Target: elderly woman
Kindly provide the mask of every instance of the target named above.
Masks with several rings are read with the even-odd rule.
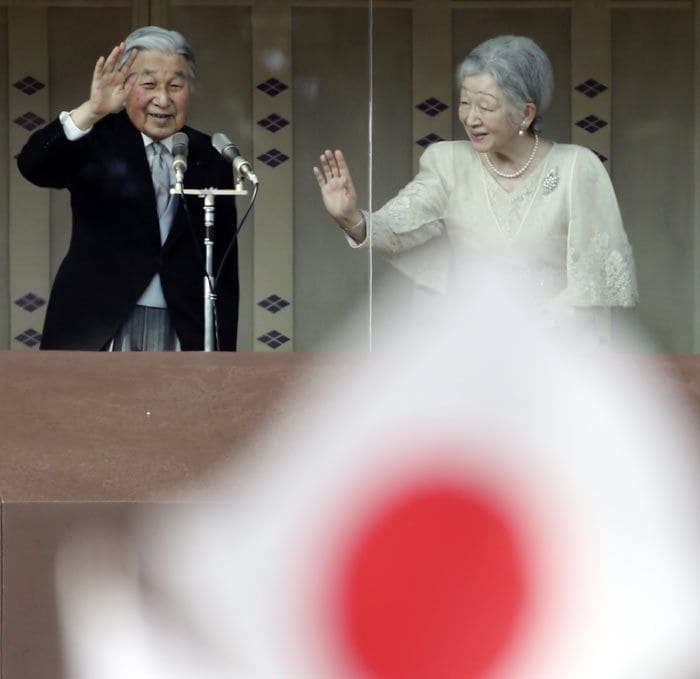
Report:
[[[342,152],[326,150],[321,157],[321,168],[314,168],[326,210],[344,230],[353,246],[364,246],[370,239],[374,250],[391,258],[420,284],[442,291],[448,286],[447,259],[414,257],[429,241],[443,234],[449,238],[451,263],[477,256],[494,257],[515,266],[535,293],[540,307],[552,310],[587,308],[594,317],[595,309],[635,305],[637,297],[634,263],[611,182],[600,160],[588,149],[575,145],[555,143],[540,136],[542,114],[551,102],[553,87],[552,65],[543,50],[528,37],[498,36],[477,46],[458,67],[459,117],[469,140],[436,143],[427,148],[421,159],[419,173],[399,194],[371,216],[372,234],[367,238],[368,214],[358,209],[356,192]]]

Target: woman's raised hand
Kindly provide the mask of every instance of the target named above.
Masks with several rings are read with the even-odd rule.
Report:
[[[353,184],[351,175],[341,150],[333,151],[327,150],[320,156],[321,168],[314,167],[314,173],[318,182],[325,208],[331,217],[335,219],[343,229],[357,241],[364,240],[365,227],[362,214],[357,207],[357,195]]]

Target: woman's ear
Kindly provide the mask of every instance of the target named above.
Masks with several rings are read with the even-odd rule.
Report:
[[[523,112],[524,116],[521,125],[521,126],[528,130],[530,126],[535,119],[537,114],[537,108],[535,104],[530,102],[525,105]]]

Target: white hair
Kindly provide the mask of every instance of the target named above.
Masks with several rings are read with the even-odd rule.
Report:
[[[530,126],[533,131],[540,131],[542,123],[541,115],[550,105],[554,88],[554,82],[552,65],[545,52],[531,39],[527,37],[510,35],[502,35],[485,41],[472,50],[457,68],[458,87],[465,77],[485,73],[490,74],[502,89],[511,107],[516,111],[521,111],[527,103],[534,103],[538,114]]]
[[[176,31],[166,29],[156,26],[145,26],[135,30],[124,40],[125,50],[120,62],[123,64],[132,50],[150,50],[159,52],[169,55],[183,55],[187,62],[191,78],[195,79],[196,75],[195,63],[193,50],[183,35]]]

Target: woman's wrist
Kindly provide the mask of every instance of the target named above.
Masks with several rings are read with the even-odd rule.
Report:
[[[340,223],[342,229],[352,238],[359,243],[365,239],[366,235],[366,228],[364,215],[358,211],[359,219],[355,218],[350,220],[341,220]]]

